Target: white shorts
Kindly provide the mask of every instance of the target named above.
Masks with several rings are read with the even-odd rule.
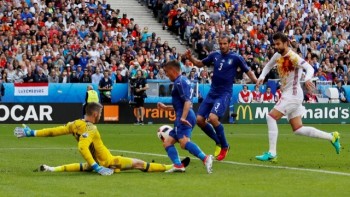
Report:
[[[288,121],[294,118],[299,116],[303,116],[305,112],[305,108],[302,104],[302,100],[292,99],[290,99],[282,97],[276,104],[274,107],[274,109],[275,109],[287,116]]]

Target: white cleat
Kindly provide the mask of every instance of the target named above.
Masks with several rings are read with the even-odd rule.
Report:
[[[205,166],[208,174],[211,174],[213,171],[212,167],[213,163],[213,161],[214,157],[212,155],[208,155],[208,157],[207,155],[204,161]]]
[[[166,172],[166,173],[181,172],[185,172],[185,168],[182,164],[181,166],[173,165],[174,166],[170,169],[164,172]]]
[[[43,164],[42,166],[41,164],[38,170],[40,172],[52,172],[53,171],[52,167],[51,167],[47,165]]]

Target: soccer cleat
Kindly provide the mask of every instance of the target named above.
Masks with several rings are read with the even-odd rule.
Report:
[[[340,134],[337,132],[333,132],[330,134],[334,137],[333,138],[331,142],[336,151],[337,154],[341,153],[340,152],[341,147],[340,140]]]
[[[225,158],[229,151],[230,147],[229,146],[226,148],[221,148],[221,150],[219,154],[216,158],[218,161],[222,161],[224,158],[225,160]]]
[[[181,161],[182,165],[186,168],[190,163],[190,157],[187,157],[185,158]]]
[[[139,125],[144,125],[144,123],[145,122],[141,121],[140,120]]]
[[[40,165],[39,168],[35,169],[34,172],[52,172],[53,171],[52,167],[51,167],[47,165],[43,164],[44,165]]]
[[[207,155],[204,160],[205,161],[203,161],[206,168],[208,174],[211,174],[213,171],[212,167],[213,163],[213,159],[214,159],[212,155]]]
[[[166,172],[166,173],[181,172],[185,172],[185,168],[183,164],[179,165],[176,165],[174,164],[171,169],[170,169],[164,172]]]
[[[262,161],[266,161],[277,162],[277,155],[273,156],[270,152],[264,152],[263,154],[255,157],[256,159]]]
[[[215,150],[214,154],[215,158],[217,158],[221,151],[221,146],[217,145],[215,146]]]

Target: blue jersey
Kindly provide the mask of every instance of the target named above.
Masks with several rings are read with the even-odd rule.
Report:
[[[181,118],[184,106],[185,101],[191,101],[192,103],[193,89],[191,83],[187,77],[180,75],[174,81],[174,83],[172,93],[172,104],[174,108],[176,114],[176,118],[175,125],[178,124],[179,119]],[[187,119],[192,125],[193,127],[195,124],[195,114],[192,108],[189,112],[187,118]]]
[[[232,94],[232,86],[237,72],[237,68],[240,67],[243,72],[247,72],[250,69],[243,58],[239,55],[233,52],[228,53],[223,55],[220,51],[215,51],[210,54],[204,59],[202,61],[204,65],[210,66],[214,62],[214,66],[212,82],[209,94],[220,95],[227,93]]]

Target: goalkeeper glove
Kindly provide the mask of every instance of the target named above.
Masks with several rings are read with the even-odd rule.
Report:
[[[24,124],[22,126],[24,127],[16,127],[14,131],[14,135],[19,138],[26,137],[34,137],[35,135],[35,130],[30,129],[29,127]]]
[[[92,166],[93,170],[101,175],[105,176],[110,175],[112,175],[114,172],[115,171],[109,168],[104,167],[99,165],[95,162]]]

